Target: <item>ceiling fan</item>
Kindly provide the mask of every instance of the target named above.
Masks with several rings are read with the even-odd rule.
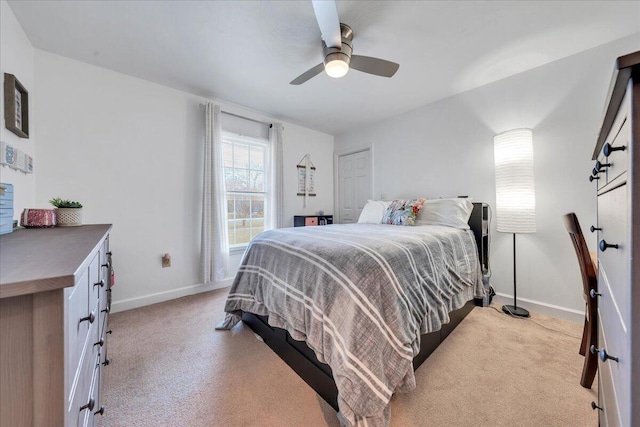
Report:
[[[352,54],[352,48],[353,30],[347,25],[339,22],[335,1],[319,0],[312,0],[313,6],[322,37],[322,50],[323,62],[305,72],[289,83],[293,85],[300,85],[320,73],[324,70],[330,77],[339,78],[347,74],[350,68],[370,74],[386,77],[392,77],[399,68],[399,64],[377,58]]]

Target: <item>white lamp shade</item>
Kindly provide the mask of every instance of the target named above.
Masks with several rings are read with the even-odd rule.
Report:
[[[535,208],[535,192],[533,162],[533,153],[532,130],[528,129],[515,129],[494,136],[494,146],[496,189],[496,205],[497,231],[512,233],[536,233]]]

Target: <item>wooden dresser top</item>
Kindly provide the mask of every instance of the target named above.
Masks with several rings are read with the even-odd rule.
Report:
[[[75,284],[76,274],[83,271],[91,260],[89,256],[98,250],[102,241],[111,229],[111,224],[99,224],[74,227],[60,227],[41,229],[20,229],[8,234],[0,235],[0,298],[4,298],[69,287]]]

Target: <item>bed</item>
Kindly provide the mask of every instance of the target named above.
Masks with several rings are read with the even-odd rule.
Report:
[[[414,371],[470,311],[474,305],[481,305],[485,292],[482,280],[482,262],[478,256],[478,247],[482,240],[482,204],[475,204],[469,220],[470,230],[437,225],[419,225],[410,227],[382,224],[344,224],[271,230],[256,236],[247,249],[229,293],[225,308],[227,314],[221,328],[229,329],[242,320],[255,332],[322,397],[336,409],[342,425],[387,426],[390,418],[389,402],[393,393],[411,391],[415,386]]]

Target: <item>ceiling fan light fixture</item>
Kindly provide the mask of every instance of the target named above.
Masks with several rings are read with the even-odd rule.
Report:
[[[349,65],[343,60],[336,59],[327,63],[325,66],[325,71],[330,77],[335,78],[340,78],[346,75],[349,69]]]

